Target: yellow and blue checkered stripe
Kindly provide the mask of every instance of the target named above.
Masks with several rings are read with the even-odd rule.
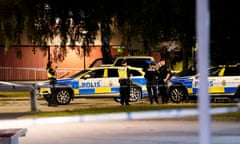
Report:
[[[95,94],[110,93],[118,93],[120,92],[120,88],[118,87],[99,87],[97,88],[83,88],[79,89],[77,88],[73,89],[74,93],[74,95],[82,95],[91,94]],[[143,86],[142,88],[143,96],[146,96],[147,95],[147,91],[146,86]]]
[[[83,88],[79,89],[77,88],[73,89],[74,93],[74,95],[88,94],[92,94],[107,93],[115,93],[119,92],[119,87],[99,87],[95,88],[93,87],[91,88]]]
[[[73,91],[75,96],[82,95],[100,94],[104,94],[104,93],[108,94],[115,93],[119,93],[120,91],[120,87],[118,86],[110,87],[112,86],[106,87],[79,87],[79,82],[74,80],[68,79],[64,81],[58,81],[58,85],[59,84],[61,85],[66,84],[71,87]],[[147,96],[146,82],[145,78],[141,78],[143,77],[139,78],[134,78],[132,79],[133,83],[137,84],[142,90],[143,97]],[[50,90],[49,86],[45,86],[47,87],[41,87],[40,89],[40,93],[51,93],[51,88]]]
[[[236,87],[209,87],[208,91],[209,91],[210,94],[219,93],[219,94],[221,93],[225,94],[224,93],[226,94],[231,93],[235,93],[236,92],[238,88]],[[187,88],[188,93],[191,94],[197,94],[199,90],[199,88]]]
[[[79,85],[75,83],[77,82],[71,82],[71,84],[73,88],[74,95],[80,95],[93,94],[114,93],[119,93],[120,91],[120,87],[90,87],[82,88],[84,87],[78,88],[77,86]],[[142,91],[143,97],[147,96],[147,93],[146,82],[145,78],[133,78],[132,81],[136,84],[141,87]]]
[[[190,78],[176,78],[178,79],[173,79],[169,81],[173,84],[171,85],[178,85],[176,84],[183,85],[187,88],[187,90],[189,95],[194,95],[198,93],[199,92],[199,88],[198,87],[194,87],[193,84],[193,80]],[[211,85],[208,90],[209,92],[209,94],[232,94],[236,92],[238,88],[236,84],[236,86],[227,86],[229,87],[219,86],[217,87],[213,85]]]

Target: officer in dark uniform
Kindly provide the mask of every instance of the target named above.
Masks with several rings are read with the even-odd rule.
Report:
[[[167,67],[165,63],[165,59],[161,58],[163,59],[160,59],[159,64],[158,62],[159,67],[157,71],[158,71],[158,87],[160,92],[160,96],[162,96],[162,102],[163,104],[167,104],[169,99],[167,92],[167,83],[171,76],[171,72],[168,67]]]
[[[147,88],[150,104],[153,104],[153,98],[155,102],[158,103],[159,103],[157,93],[157,75],[156,66],[155,62],[150,62],[148,70],[147,68],[145,74],[144,78],[145,76],[147,83]]]
[[[54,70],[52,67],[52,63],[50,60],[47,64],[47,68],[45,69],[47,69],[47,73],[48,79],[50,82],[51,87],[52,85],[50,99],[46,101],[48,101],[48,106],[57,106],[58,104],[57,105],[56,91],[55,87],[56,81],[56,70],[57,66]]]
[[[125,60],[122,61],[122,66],[124,66],[120,69],[119,70],[119,76],[120,90],[120,94],[121,102],[120,100],[121,105],[129,105],[130,90],[131,80],[131,75],[129,70],[127,66],[127,61]]]

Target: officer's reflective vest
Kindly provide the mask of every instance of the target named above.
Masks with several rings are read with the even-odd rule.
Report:
[[[48,68],[47,71],[47,75],[49,79],[52,78],[56,78],[56,76],[54,70],[52,68]]]
[[[119,72],[119,79],[127,79],[128,77],[127,67],[124,67],[120,68],[118,72]]]

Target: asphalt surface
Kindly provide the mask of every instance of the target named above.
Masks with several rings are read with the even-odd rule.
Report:
[[[27,122],[22,122],[22,125],[17,126],[27,128],[26,136],[19,138],[19,144],[55,144],[53,143],[62,144],[202,144],[199,135],[199,125],[197,121],[171,120],[152,119],[148,120],[120,120],[81,122],[75,122],[44,124],[45,123],[28,125]],[[232,122],[212,122],[210,130],[211,132],[211,144],[239,144],[240,140],[240,124]],[[11,126],[16,128],[16,124]],[[3,128],[2,124],[0,128]]]
[[[27,128],[26,136],[19,138],[19,144],[51,144],[55,143],[62,144],[110,144],[169,144],[202,144],[199,135],[199,129],[200,127],[198,121],[179,119],[174,120],[164,119],[170,117],[178,117],[181,115],[196,115],[198,110],[187,110],[157,111],[138,113],[124,113],[105,115],[95,115],[81,116],[63,117],[22,119],[21,117],[28,113],[31,113],[31,106],[29,100],[12,100],[8,101],[2,100],[0,106],[0,129],[19,128]],[[239,144],[240,140],[240,126],[239,122],[216,121],[212,121],[211,128],[208,129],[211,131],[211,144]],[[64,109],[79,108],[79,104],[82,108],[96,105],[96,101],[100,106],[119,105],[118,103],[114,103],[111,99],[101,101],[80,99],[77,99],[69,105],[54,107],[48,107],[46,101],[42,100],[38,100],[38,111],[55,111]],[[218,109],[214,112],[227,111],[230,109]]]

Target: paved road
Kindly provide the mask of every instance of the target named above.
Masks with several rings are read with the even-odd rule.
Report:
[[[114,144],[156,144],[199,144],[198,128],[199,130],[198,121],[175,120],[150,119],[140,120],[135,119],[127,120],[119,119],[113,120],[113,119],[87,121],[83,121],[77,117],[77,120],[72,121],[67,118],[63,119],[58,117],[54,118],[54,122],[51,123],[49,118],[39,119],[35,120],[35,119],[15,119],[14,117],[10,120],[5,117],[14,115],[11,113],[15,113],[16,118],[20,117],[30,110],[30,103],[27,99],[22,101],[16,100],[6,102],[7,101],[1,101],[0,110],[1,108],[0,119],[1,115],[6,119],[1,119],[0,128],[16,128],[18,127],[27,128],[27,135],[20,138],[20,144],[51,144],[55,143],[62,144]],[[219,122],[213,121],[211,130],[212,132],[212,144],[239,144],[240,138],[240,124],[235,122]],[[69,105],[56,107],[48,107],[46,102],[43,100],[38,101],[40,111],[50,111],[75,108],[95,106],[97,102],[99,106],[120,105],[109,99],[98,101],[91,99],[77,99]],[[147,100],[135,104],[147,103]],[[7,104],[10,108],[5,108]]]
[[[20,144],[55,144],[53,143],[62,144],[199,144],[199,140],[198,131],[199,127],[197,121],[184,121],[150,120],[133,120],[129,121],[121,120],[119,121],[112,121],[72,123],[55,124],[37,125],[27,126],[27,135],[19,139]],[[211,138],[211,144],[239,144],[240,140],[240,127],[239,123],[217,122],[213,122],[211,130],[212,131]]]

